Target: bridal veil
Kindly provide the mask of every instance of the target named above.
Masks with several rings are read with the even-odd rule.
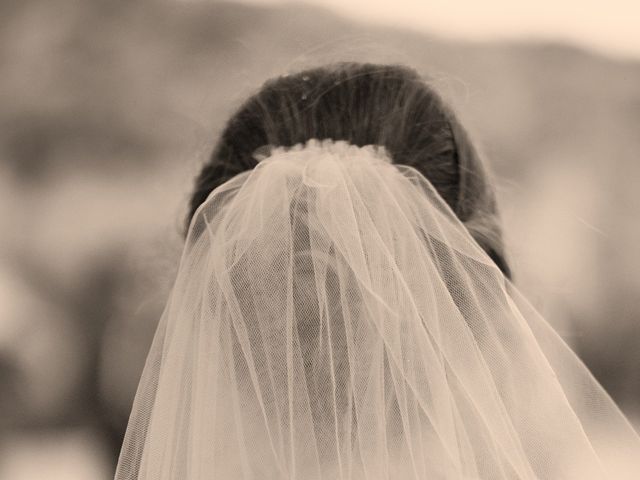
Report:
[[[310,140],[305,145],[267,150],[254,169],[241,173],[214,190],[196,212],[190,226],[175,284],[161,319],[141,379],[116,474],[116,480],[311,479],[461,479],[631,479],[640,476],[640,440],[621,412],[567,345],[521,295],[476,242],[426,178],[411,167],[393,164],[383,146],[357,147],[344,142]]]

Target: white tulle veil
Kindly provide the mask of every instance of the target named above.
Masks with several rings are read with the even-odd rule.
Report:
[[[315,140],[292,148],[273,148],[254,168],[231,179],[213,191],[192,219],[174,288],[160,322],[138,390],[116,474],[116,480],[305,479],[640,479],[640,440],[608,395],[544,319],[527,303],[467,231],[426,178],[413,168],[392,164],[384,148]]]

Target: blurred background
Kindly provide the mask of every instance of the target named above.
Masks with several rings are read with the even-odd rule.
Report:
[[[496,178],[516,283],[572,346],[635,424],[640,425],[640,150],[640,33],[632,1],[586,2],[426,2],[399,0],[384,3],[328,0],[311,3],[185,1],[61,0],[0,0],[0,456],[0,480],[104,480],[112,476],[139,375],[176,268],[191,182],[231,112],[269,77],[331,61],[356,60],[410,64],[426,76],[457,109],[483,149]]]

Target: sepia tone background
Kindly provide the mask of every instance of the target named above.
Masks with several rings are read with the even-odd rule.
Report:
[[[0,478],[16,480],[104,480],[112,475],[138,378],[180,254],[184,217],[193,178],[231,112],[269,77],[331,61],[353,60],[408,64],[419,70],[455,106],[481,146],[496,178],[516,283],[568,341],[637,426],[640,419],[640,149],[640,53],[611,33],[612,45],[585,40],[580,47],[579,35],[552,35],[554,41],[527,37],[492,38],[463,24],[429,28],[399,19],[385,23],[370,10],[337,12],[321,5],[200,1],[44,0],[4,0],[0,1],[0,429]],[[425,14],[424,5],[420,11],[402,10],[408,19]]]

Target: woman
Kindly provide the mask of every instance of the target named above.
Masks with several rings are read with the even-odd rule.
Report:
[[[211,158],[195,183],[186,243],[176,282],[159,326],[138,391],[118,467],[116,479],[610,479],[637,478],[640,438],[584,366],[511,285],[494,194],[482,163],[462,126],[436,93],[410,68],[352,63],[327,66],[269,81],[231,117]],[[612,452],[611,441],[623,447]]]

